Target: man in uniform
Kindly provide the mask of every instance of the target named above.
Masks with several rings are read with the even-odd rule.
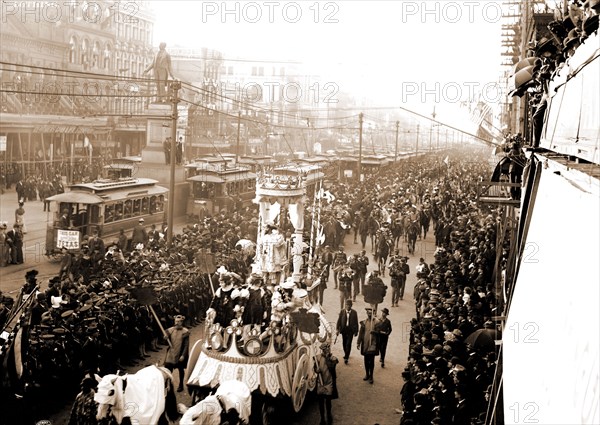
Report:
[[[360,254],[356,253],[351,256],[348,262],[348,266],[353,270],[352,293],[352,300],[356,302],[356,297],[360,292],[360,277],[361,265],[358,259],[359,255]]]
[[[347,300],[351,299],[352,288],[352,284],[354,279],[354,271],[344,263],[341,265],[341,269],[338,273],[337,280],[339,282],[340,300],[340,309],[343,309]]]
[[[334,289],[338,289],[338,279],[339,273],[347,261],[347,255],[343,250],[343,246],[340,245],[337,252],[334,254],[333,259],[332,267],[334,272]]]
[[[174,319],[174,325],[166,330],[166,336],[170,342],[170,345],[167,352],[164,366],[171,371],[175,368],[177,368],[179,372],[179,385],[177,391],[179,392],[183,391],[184,370],[187,364],[189,347],[189,337],[190,333],[188,329],[182,326],[185,319],[185,317],[181,315],[177,315]]]
[[[368,270],[369,260],[368,256],[366,254],[366,250],[363,249],[357,258],[358,267],[359,271],[360,289],[361,293],[363,292],[366,279],[366,275]]]

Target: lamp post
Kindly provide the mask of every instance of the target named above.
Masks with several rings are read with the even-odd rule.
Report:
[[[175,166],[177,129],[178,113],[177,107],[179,102],[178,96],[178,92],[181,88],[181,81],[172,81],[170,85],[172,105],[171,142],[170,153],[170,173],[169,192],[168,211],[167,224],[168,228],[167,233],[167,246],[170,250],[172,246],[174,227],[175,185]]]

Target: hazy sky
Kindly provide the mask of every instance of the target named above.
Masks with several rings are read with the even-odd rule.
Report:
[[[334,81],[343,91],[370,98],[373,104],[379,106],[409,104],[423,111],[431,111],[434,103],[439,102],[438,109],[443,110],[445,104],[452,104],[485,86],[490,87],[497,82],[499,76],[501,19],[500,1],[428,1],[348,1],[248,2],[228,1],[224,2],[152,1],[156,16],[154,44],[164,41],[170,46],[207,47],[222,51],[224,57],[241,57],[266,60],[298,60],[306,64],[307,68],[322,76],[323,83]],[[493,92],[487,95],[490,100],[499,97]]]

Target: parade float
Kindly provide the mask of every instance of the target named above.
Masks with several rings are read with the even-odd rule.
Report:
[[[220,288],[215,291],[216,302],[208,309],[204,338],[194,344],[190,354],[185,381],[190,392],[198,399],[218,388],[221,382],[234,379],[244,382],[252,392],[252,418],[254,423],[269,424],[276,423],[277,413],[290,408],[299,413],[304,403],[307,392],[315,389],[317,381],[314,363],[322,342],[330,340],[332,331],[318,304],[312,304],[309,295],[312,286],[306,284],[307,279],[303,253],[309,245],[303,241],[306,194],[305,178],[300,171],[297,176],[281,175],[274,170],[257,175],[255,203],[259,206],[256,252],[251,275],[245,282],[223,268],[219,268],[213,278],[220,280]],[[280,231],[286,220],[294,227],[294,234],[287,238]],[[236,285],[228,285],[229,277]],[[262,308],[256,307],[259,298]],[[231,314],[224,313],[228,308]]]

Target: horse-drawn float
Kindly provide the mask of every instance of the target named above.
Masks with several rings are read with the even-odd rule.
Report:
[[[252,422],[264,424],[274,424],[281,409],[301,410],[308,392],[316,388],[318,376],[315,367],[315,360],[320,351],[320,345],[331,338],[332,330],[318,304],[312,305],[307,294],[311,288],[306,288],[303,250],[307,245],[302,241],[304,222],[305,183],[301,176],[282,178],[275,174],[260,174],[257,179],[256,197],[254,201],[259,204],[259,226],[253,272],[246,282],[241,282],[238,275],[220,269],[214,277],[219,280],[220,287],[215,291],[213,303],[207,313],[204,338],[194,344],[190,353],[185,379],[188,389],[194,396],[194,402],[216,389],[224,381],[237,380],[246,384],[252,395]],[[295,232],[288,241],[277,229],[286,221],[293,225]]]

